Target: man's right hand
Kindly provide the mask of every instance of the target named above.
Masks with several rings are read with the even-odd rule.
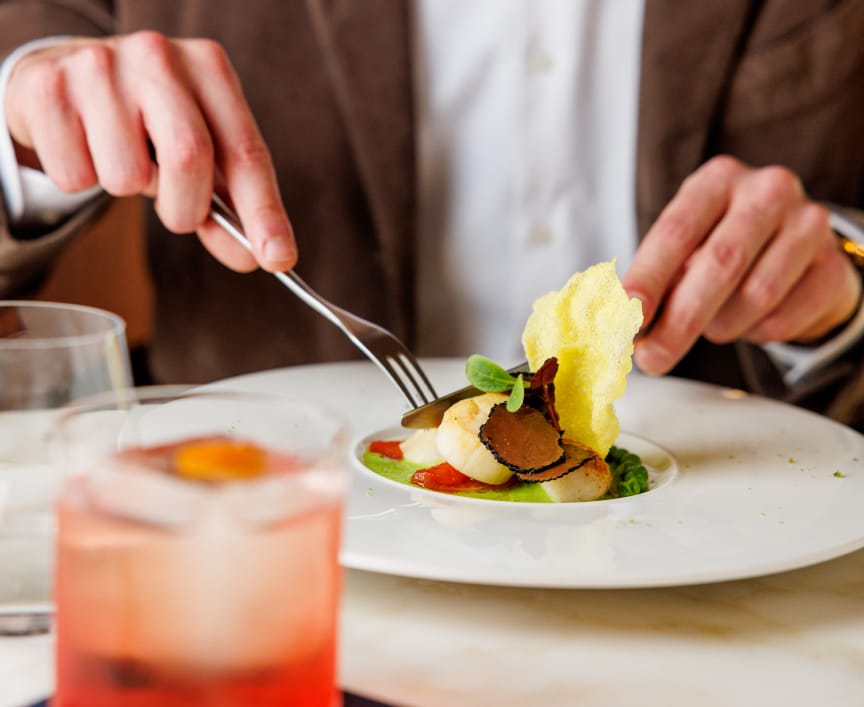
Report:
[[[100,39],[75,39],[26,55],[15,66],[7,87],[4,109],[10,132],[18,150],[36,158],[41,169],[64,191],[76,192],[98,184],[112,196],[153,195],[158,216],[169,230],[180,233],[196,231],[204,244],[219,260],[234,270],[245,271],[261,266],[270,271],[290,269],[298,259],[293,233],[280,196],[271,157],[243,94],[238,78],[222,46],[208,39],[171,39],[153,31]],[[254,258],[209,218],[210,200],[215,184],[232,203],[253,246]],[[158,168],[151,158],[150,145],[155,149]]]

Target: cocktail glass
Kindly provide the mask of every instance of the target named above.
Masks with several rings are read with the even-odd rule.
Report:
[[[342,512],[348,484],[344,427],[338,416],[315,405],[275,396],[224,392],[186,392],[159,388],[134,390],[76,407],[59,422],[58,456],[67,478],[58,502],[56,587],[57,691],[53,705],[98,707],[218,705],[222,707],[302,705],[312,707],[340,704],[336,682],[336,638],[340,576],[338,553]]]
[[[51,612],[51,575],[54,520],[53,504],[60,482],[52,467],[48,440],[55,416],[62,406],[81,397],[132,385],[123,319],[111,313],[90,307],[48,302],[0,300],[0,634],[25,634],[49,629]]]

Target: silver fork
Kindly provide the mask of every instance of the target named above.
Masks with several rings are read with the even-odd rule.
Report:
[[[384,373],[400,390],[412,408],[418,408],[431,402],[438,397],[428,378],[411,352],[394,334],[380,326],[351,313],[329,302],[316,292],[293,271],[272,273],[272,274],[306,304],[337,326],[359,350],[381,369]],[[239,219],[230,207],[219,196],[214,194],[211,203],[211,217],[244,247],[252,253],[252,247],[241,228]]]

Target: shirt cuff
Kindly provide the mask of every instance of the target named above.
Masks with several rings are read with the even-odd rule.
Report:
[[[773,343],[762,346],[765,351],[779,370],[785,384],[790,387],[800,383],[809,376],[834,362],[864,337],[864,297],[857,312],[845,327],[829,340],[816,347],[812,347],[783,343]],[[854,221],[836,210],[830,210],[830,220],[832,229],[842,236],[864,246],[864,228]]]
[[[15,154],[13,142],[6,123],[5,111],[0,110],[0,189],[4,198],[10,228],[25,225],[36,225],[53,226],[101,193],[101,188],[97,186],[72,194],[64,193],[41,171],[19,166]],[[6,89],[11,72],[19,60],[31,52],[57,45],[70,38],[62,36],[53,36],[38,39],[24,44],[8,55],[0,67],[0,108],[4,105]]]

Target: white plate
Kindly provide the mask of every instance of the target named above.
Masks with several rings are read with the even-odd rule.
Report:
[[[621,444],[653,455],[659,465],[675,464],[662,487],[637,497],[580,504],[515,504],[453,497],[395,484],[368,471],[355,459],[364,439],[397,424],[406,404],[372,364],[360,362],[300,367],[250,375],[224,382],[220,386],[314,396],[332,407],[343,410],[353,428],[352,464],[356,470],[348,509],[342,563],[350,568],[421,578],[496,585],[581,588],[654,587],[721,581],[779,572],[827,560],[864,547],[864,436],[829,420],[794,407],[731,390],[670,378],[654,379],[631,374],[626,394],[616,406],[623,431]],[[463,360],[423,362],[440,393],[464,385]]]

